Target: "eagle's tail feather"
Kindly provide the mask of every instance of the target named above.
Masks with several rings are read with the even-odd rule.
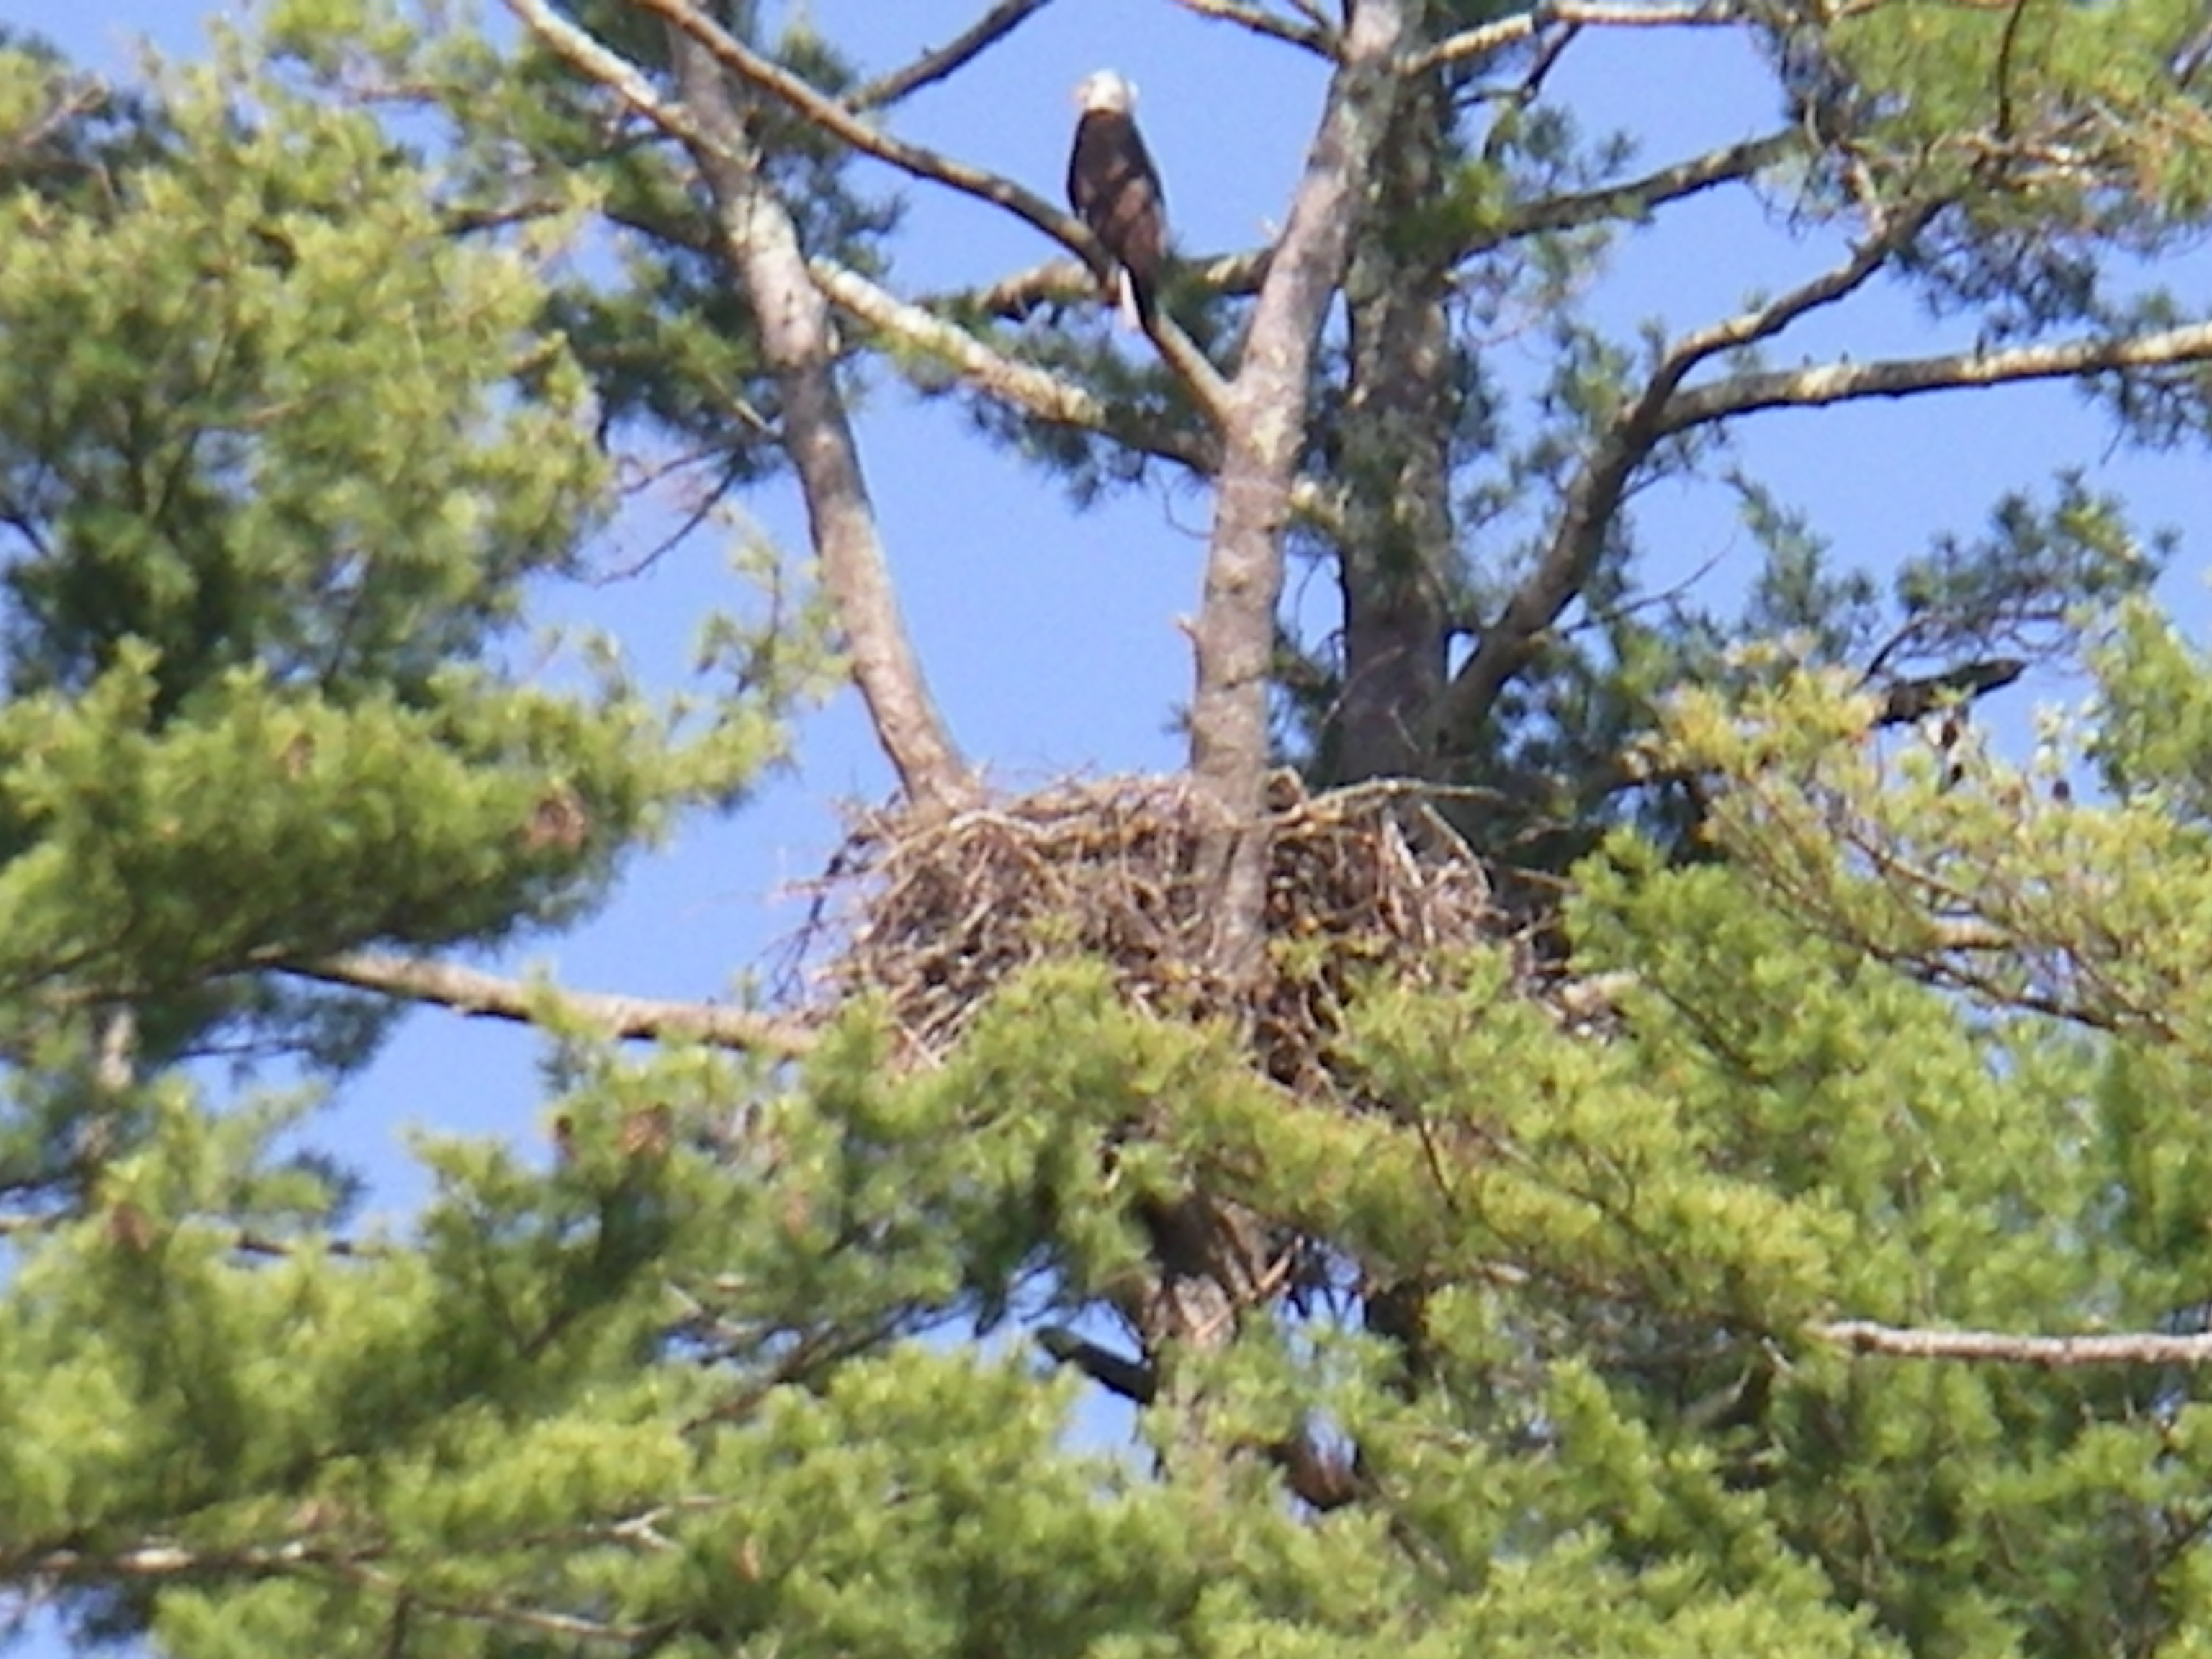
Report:
[[[1124,265],[1116,268],[1116,285],[1121,326],[1127,331],[1133,332],[1141,331],[1144,325],[1144,301],[1133,273]]]

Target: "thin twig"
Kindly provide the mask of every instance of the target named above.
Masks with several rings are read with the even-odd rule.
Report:
[[[847,106],[857,112],[885,106],[897,102],[922,88],[944,80],[1011,33],[1013,30],[1053,0],[1000,0],[981,18],[946,45],[927,52],[904,67],[867,82],[849,96]]]
[[[1312,21],[1298,22],[1276,15],[1243,0],[1176,0],[1184,9],[1208,18],[1231,22],[1254,33],[1292,46],[1333,62],[1337,55],[1338,43],[1335,33]]]
[[[861,118],[843,103],[749,48],[687,0],[629,0],[635,9],[653,14],[696,44],[738,81],[770,97],[853,149],[907,173],[1001,208],[1085,258],[1103,260],[1103,252],[1083,222],[1038,195],[996,173],[945,156],[921,145],[894,137]],[[527,3],[533,11],[542,8],[544,0],[509,0],[510,4]]]

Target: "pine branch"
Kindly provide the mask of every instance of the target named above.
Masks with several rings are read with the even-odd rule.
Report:
[[[1050,3],[1053,0],[1000,0],[980,19],[945,46],[930,51],[904,67],[868,82],[851,94],[846,103],[855,111],[882,107],[899,101],[917,90],[946,78],[1008,35],[1023,22]]]
[[[696,1042],[777,1058],[798,1058],[813,1047],[813,1034],[796,1023],[717,1005],[572,990],[505,977],[444,962],[370,951],[352,951],[312,960],[282,963],[282,970],[295,976],[446,1007],[468,1016],[538,1025],[555,1020],[599,1030],[614,1038]]]
[[[153,1540],[109,1551],[73,1547],[0,1550],[0,1582],[28,1578],[82,1583],[179,1578],[335,1578],[405,1603],[418,1611],[468,1624],[524,1631],[541,1636],[642,1648],[666,1640],[672,1627],[666,1623],[618,1624],[489,1600],[478,1602],[424,1598],[396,1573],[374,1565],[378,1552],[298,1538],[274,1546],[201,1549]]]
[[[2143,1332],[2066,1336],[2017,1335],[1996,1332],[1892,1327],[1870,1321],[1828,1322],[1808,1328],[1812,1336],[1855,1351],[1901,1358],[2018,1364],[2052,1369],[2104,1365],[2197,1365],[2212,1364],[2212,1333],[2183,1334]]]
[[[1745,179],[1798,149],[1804,140],[1801,130],[1793,127],[1692,156],[1638,178],[1588,191],[1540,198],[1510,208],[1501,223],[1486,230],[1462,251],[1462,258],[1477,256],[1533,234],[1577,228],[1607,220],[1639,218],[1656,206],[1687,198],[1717,185]]]
[[[1670,420],[1682,380],[1711,358],[1774,336],[1803,316],[1848,296],[1864,284],[1935,215],[1938,204],[1922,204],[1863,240],[1844,262],[1773,301],[1686,335],[1666,349],[1646,384],[1611,422],[1569,486],[1560,521],[1536,567],[1514,592],[1440,700],[1431,726],[1431,747],[1449,748],[1478,732],[1506,686],[1533,660],[1555,623],[1585,586],[1606,544],[1632,481],[1661,440],[1680,427]]]
[[[1779,408],[1812,408],[1869,398],[1902,398],[1934,391],[1973,389],[2040,380],[2076,377],[2126,369],[2167,368],[2212,362],[2212,322],[2202,322],[2138,335],[2098,338],[1991,351],[1973,350],[1912,359],[1879,360],[1863,363],[1838,362],[1789,370],[1742,374],[1689,389],[1670,399],[1659,426],[1663,434],[1741,415]]]

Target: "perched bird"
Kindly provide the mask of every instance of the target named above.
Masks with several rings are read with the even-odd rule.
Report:
[[[1152,316],[1167,236],[1164,195],[1159,178],[1133,117],[1138,94],[1134,86],[1110,69],[1087,76],[1075,88],[1074,100],[1080,112],[1068,168],[1067,193],[1073,209],[1113,256],[1122,323],[1134,331]]]

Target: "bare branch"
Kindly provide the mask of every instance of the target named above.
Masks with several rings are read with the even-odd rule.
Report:
[[[97,109],[106,101],[110,92],[103,81],[89,77],[68,82],[58,92],[50,108],[24,126],[0,139],[0,155],[14,156],[26,154],[41,145],[81,116]]]
[[[1178,461],[1195,471],[1211,474],[1216,461],[1209,448],[1192,442],[1187,435],[1167,431],[1133,434],[1109,407],[1083,387],[1037,367],[1000,353],[966,330],[892,294],[847,267],[817,256],[809,263],[816,284],[838,306],[898,340],[900,344],[957,370],[969,385],[1000,402],[1052,423],[1108,433],[1142,451]]]
[[[1080,255],[1098,271],[1109,268],[1110,259],[1093,234],[1079,221],[1007,179],[887,135],[856,118],[846,107],[751,50],[698,10],[690,0],[630,0],[634,6],[663,17],[672,29],[744,83],[780,100],[809,120],[860,151],[908,173],[1004,208]],[[1166,361],[1212,417],[1219,419],[1225,388],[1212,365],[1181,331],[1163,318],[1146,330]]]
[[[930,51],[902,68],[870,82],[854,92],[847,101],[849,107],[862,111],[896,103],[918,89],[946,78],[1012,33],[1014,29],[1053,0],[1000,0],[983,16],[945,46]]]
[[[1905,397],[1932,391],[1979,388],[2037,380],[2068,378],[2124,369],[2160,368],[2212,362],[2212,323],[2199,323],[2142,334],[1990,351],[1973,350],[1921,358],[1819,364],[1792,370],[1742,374],[1684,391],[1670,399],[1659,429],[1667,434],[1758,410],[1790,407],[1812,408],[1854,399]]]
[[[1812,1336],[1857,1352],[1911,1358],[1948,1359],[2025,1364],[2047,1368],[2069,1368],[2098,1365],[2198,1365],[2212,1363],[2212,1333],[2185,1334],[2142,1332],[2071,1336],[2033,1336],[1982,1331],[1902,1328],[1856,1320],[1826,1322],[1808,1328]]]
[[[1460,258],[1473,258],[1531,234],[1577,228],[1607,220],[1640,217],[1660,205],[1692,197],[1718,185],[1741,179],[1789,155],[1802,143],[1802,131],[1794,127],[1694,156],[1635,179],[1584,191],[1542,198],[1508,208],[1503,219],[1460,251]],[[925,297],[932,306],[969,305],[988,315],[1011,319],[1024,318],[1041,303],[1079,301],[1094,295],[1097,276],[1085,263],[1055,259],[1012,275],[981,289]],[[1177,284],[1224,296],[1256,294],[1267,274],[1273,250],[1264,248],[1193,256],[1176,260]]]
[[[854,677],[880,741],[911,799],[940,807],[955,807],[975,798],[980,786],[951,741],[907,635],[892,587],[850,423],[835,377],[835,348],[827,303],[810,276],[790,212],[772,191],[759,187],[758,161],[716,66],[686,33],[671,26],[670,39],[686,102],[674,105],[659,97],[643,72],[553,10],[549,0],[506,0],[511,10],[557,55],[603,84],[686,146],[714,199],[726,252],[758,323],[763,355],[784,395],[783,445],[800,480],[813,544],[845,634]],[[666,0],[636,0],[660,10]]]
[[[615,1038],[695,1042],[778,1058],[798,1058],[812,1048],[814,1035],[799,1024],[752,1012],[713,1005],[565,989],[506,977],[444,962],[371,951],[352,951],[308,961],[283,963],[281,969],[295,976],[446,1007],[465,1015],[536,1025],[555,1019],[597,1029]]]
[[[548,0],[505,0],[507,9],[553,52],[573,67],[608,88],[667,136],[686,143],[707,143],[707,135],[688,109],[663,99],[643,70],[555,11]]]
[[[1717,0],[1708,3],[1590,3],[1584,0],[1540,0],[1525,11],[1449,36],[1413,58],[1410,67],[1415,73],[1483,57],[1523,40],[1552,25],[1616,27],[1711,27],[1739,23],[1746,20],[1739,6]]]
[[[1233,23],[1259,35],[1291,45],[1334,62],[1337,52],[1337,41],[1332,32],[1312,21],[1298,22],[1279,15],[1243,0],[1176,0],[1185,9],[1206,17]]]
[[[903,172],[1000,207],[1103,269],[1105,253],[1085,226],[1042,198],[1003,177],[891,136],[859,118],[846,106],[747,47],[686,0],[629,0],[635,9],[658,15],[742,82],[773,98],[856,150]],[[542,10],[544,0],[509,0],[509,3]]]
[[[940,307],[968,306],[991,316],[1018,320],[1045,302],[1073,303],[1097,298],[1098,275],[1085,263],[1056,259],[1015,273],[982,289],[926,296],[924,303]],[[1257,291],[1266,274],[1272,250],[1261,249],[1175,259],[1176,284],[1220,295],[1248,295]]]
[[[1098,433],[1140,453],[1177,463],[1209,479],[1219,471],[1218,443],[1160,423],[1141,422],[1073,382],[994,349],[967,331],[919,306],[902,300],[850,269],[818,257],[809,263],[813,279],[834,303],[919,353],[946,363],[973,389],[1040,420]],[[1291,507],[1299,519],[1326,529],[1334,525],[1341,511],[1334,491],[1310,477],[1300,477],[1292,484]],[[1208,388],[1225,400],[1226,390],[1215,377]]]
[[[1298,457],[1305,440],[1313,357],[1323,322],[1349,260],[1352,223],[1387,135],[1399,85],[1395,69],[1415,29],[1402,0],[1365,0],[1355,9],[1305,172],[1254,308],[1243,359],[1233,384],[1200,614],[1193,629],[1197,678],[1190,716],[1192,773],[1237,824],[1249,823],[1261,811],[1269,750],[1267,696],[1284,567],[1283,539]],[[1258,841],[1247,836],[1216,850],[1223,885],[1212,948],[1216,962],[1232,980],[1257,973],[1261,963],[1266,869]]]

